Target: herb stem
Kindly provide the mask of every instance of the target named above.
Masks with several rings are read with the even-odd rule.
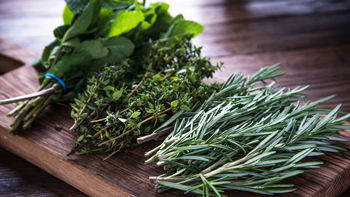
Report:
[[[174,126],[169,126],[171,127],[167,127],[156,132],[149,135],[148,135],[141,137],[137,138],[137,143],[140,144],[153,140],[157,139],[161,136],[170,132],[174,129]]]
[[[60,54],[62,47],[62,43],[59,47],[59,49],[57,51],[55,58],[50,67],[48,71],[47,72],[47,73],[51,73],[57,61]],[[64,40],[61,41],[64,42]]]
[[[130,92],[127,96],[128,98],[131,97],[134,92],[136,92],[137,88],[141,86],[143,82],[142,80],[132,91],[133,92]]]
[[[23,121],[26,121],[30,119],[36,111],[37,110],[41,107],[42,103],[43,105],[45,101],[43,99],[45,98],[39,97],[36,100],[35,98],[36,102],[33,103],[32,106],[33,107],[29,113],[27,113],[27,114],[23,119]]]
[[[136,126],[126,132],[114,138],[104,142],[100,144],[97,145],[100,146],[101,146],[111,141],[113,141],[119,138],[124,136],[137,128],[139,127]],[[168,111],[173,109],[175,107],[171,107],[167,109],[157,114],[156,114],[141,122],[140,125],[150,120],[151,120],[159,115],[160,115],[167,112]]]
[[[75,121],[75,122],[71,128],[70,129],[70,130],[74,130],[82,124],[82,120],[83,121],[85,117],[84,117],[81,121],[80,120],[78,125],[78,121]],[[78,120],[80,119],[83,112],[86,107],[86,104],[84,104],[84,105],[78,116],[77,120]],[[95,93],[98,88],[101,84],[101,83],[100,81],[94,89],[94,93]],[[91,94],[87,101],[88,102],[90,101],[94,94],[92,94]]]
[[[0,101],[0,105],[2,105],[15,102],[31,99],[36,97],[45,95],[50,94],[54,92],[60,88],[61,87],[52,87],[47,89],[25,95],[20,96],[8,99],[7,99]]]
[[[26,101],[20,104],[12,110],[7,114],[7,117],[11,117],[12,116],[21,110],[29,101],[30,100],[26,100]]]

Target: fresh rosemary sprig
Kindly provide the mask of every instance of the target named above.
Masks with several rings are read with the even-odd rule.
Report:
[[[205,77],[211,77],[214,71],[222,66],[220,65],[213,66],[208,59],[200,57],[201,49],[193,46],[190,41],[192,36],[185,36],[180,38],[174,38],[153,43],[148,57],[138,63],[129,59],[117,64],[111,66],[107,66],[88,80],[87,90],[77,98],[72,106],[73,110],[71,114],[75,122],[72,129],[79,130],[80,135],[77,139],[75,146],[70,153],[71,154],[77,151],[86,154],[90,154],[92,150],[87,144],[91,142],[97,146],[93,150],[99,150],[103,152],[113,151],[107,158],[116,153],[123,147],[132,145],[132,139],[148,134],[160,125],[178,111],[188,111],[196,101],[203,101],[211,95],[214,91],[218,91],[222,85],[215,83],[210,85],[200,82]]]
[[[307,95],[301,92],[308,87],[290,90],[283,88],[279,90],[272,84],[268,86],[254,87],[256,81],[274,77],[283,73],[274,73],[279,67],[275,65],[261,70],[251,78],[246,78],[241,74],[232,75],[218,93],[214,94],[199,107],[195,108],[188,112],[184,112],[176,119],[165,124],[161,128],[171,124],[175,125],[173,130],[167,137],[162,144],[146,154],[146,156],[153,156],[145,163],[156,162],[168,172],[158,177],[149,178],[157,183],[159,192],[172,188],[183,190],[186,193],[192,193],[205,196],[226,196],[222,194],[224,190],[241,190],[264,194],[282,193],[294,191],[293,185],[287,184],[277,184],[283,179],[306,172],[308,168],[318,168],[323,162],[300,162],[304,157],[323,155],[323,152],[337,152],[345,149],[332,144],[329,140],[338,141],[347,141],[342,138],[331,136],[341,130],[350,129],[350,127],[342,125],[350,114],[337,119],[336,118],[340,105],[332,110],[315,107],[320,104],[334,97],[332,96],[299,106],[300,100],[307,99]],[[329,114],[322,118],[320,114]]]

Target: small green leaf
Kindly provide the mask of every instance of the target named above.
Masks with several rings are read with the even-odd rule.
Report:
[[[95,110],[96,108],[96,106],[92,103],[85,103],[88,108],[92,110]]]
[[[154,75],[153,82],[161,82],[165,79],[161,76],[159,75],[156,75],[155,77]]]
[[[171,102],[171,107],[177,107],[179,102],[180,101],[176,100]]]
[[[112,86],[109,85],[105,87],[102,89],[105,91],[113,91],[116,89]]]
[[[148,105],[150,109],[154,109],[154,107],[152,103],[148,102]]]
[[[141,116],[141,112],[139,111],[137,111],[132,114],[132,118],[137,118],[140,114]]]
[[[123,88],[119,89],[121,90],[116,90],[113,94],[112,96],[114,101],[116,101],[121,97],[123,92]]]
[[[83,140],[84,139],[84,135],[81,135],[77,140],[77,142],[79,142]]]
[[[146,109],[146,112],[150,114],[154,113],[154,110],[152,109],[147,109],[146,107],[145,111]]]

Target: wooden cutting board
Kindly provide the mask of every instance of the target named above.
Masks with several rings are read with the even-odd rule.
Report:
[[[14,119],[5,116],[15,105],[10,105],[0,106],[0,145],[6,149],[16,154],[62,180],[91,196],[182,196],[184,192],[172,190],[162,194],[157,194],[148,177],[163,174],[163,169],[153,164],[148,165],[144,164],[145,158],[143,154],[155,147],[158,143],[152,142],[133,148],[125,149],[106,161],[101,160],[107,155],[92,155],[88,157],[77,155],[66,157],[76,137],[68,130],[73,122],[70,116],[70,109],[59,105],[49,106],[37,119],[32,128],[23,132],[17,136],[9,135],[10,125]],[[338,196],[350,186],[350,152],[343,152],[336,153],[328,153],[324,156],[308,159],[314,161],[323,161],[321,168],[283,181],[289,184],[293,184],[299,189],[291,193],[274,195],[284,197],[290,196],[311,197],[333,197]],[[30,65],[36,55],[29,51],[0,38],[0,68],[6,68],[3,72],[15,69],[0,76],[0,100],[33,92],[38,86],[37,77],[38,75]],[[230,196],[258,197],[263,195],[237,191],[225,192]],[[350,142],[337,143],[343,147],[350,149]],[[341,136],[350,140],[350,132],[342,132]],[[60,125],[64,128],[58,132],[54,128],[55,123]]]

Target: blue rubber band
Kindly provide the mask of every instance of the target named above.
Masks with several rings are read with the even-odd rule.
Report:
[[[44,74],[43,77],[51,77],[55,79],[60,83],[63,88],[64,94],[66,91],[66,86],[64,82],[59,78],[55,75],[51,73],[46,73],[48,74]]]

